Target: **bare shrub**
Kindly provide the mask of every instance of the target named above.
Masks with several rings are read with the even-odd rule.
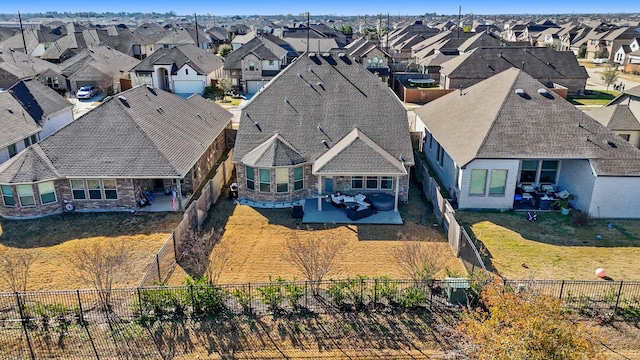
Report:
[[[285,245],[286,251],[283,255],[284,259],[300,271],[311,284],[312,290],[314,294],[318,293],[319,284],[334,266],[336,257],[346,244],[346,241],[342,239],[334,239],[329,237],[317,236],[313,236],[308,239],[300,239],[294,234],[291,239],[287,239]]]
[[[107,243],[93,242],[90,246],[79,248],[69,254],[69,262],[75,269],[79,279],[98,291],[99,297],[104,310],[107,311],[111,308],[111,293],[114,284],[117,279],[122,277],[127,273],[130,268],[125,241],[119,242],[105,242]]]
[[[202,233],[202,232],[191,231],[185,235],[183,247],[183,251],[178,262],[187,273],[192,277],[197,279],[201,278],[205,278],[208,283],[214,284],[217,282],[226,262],[230,252],[226,244],[220,244],[221,237],[221,233],[212,229],[211,231]]]
[[[398,265],[404,274],[416,282],[419,281],[432,280],[437,272],[443,269],[449,257],[448,250],[446,247],[440,246],[437,243],[418,239],[414,237],[410,238],[405,234],[399,233],[398,236],[401,241],[401,245],[395,248],[391,253],[396,259]]]
[[[6,283],[12,292],[25,292],[27,289],[29,272],[34,262],[38,259],[39,253],[36,249],[19,249],[7,247],[0,249],[0,280]]]

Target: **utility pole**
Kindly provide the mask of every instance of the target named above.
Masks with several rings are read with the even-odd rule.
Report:
[[[381,35],[382,25],[381,27],[382,21],[382,14],[379,14],[378,17],[378,41],[382,40],[381,39]]]
[[[306,49],[307,54],[309,51],[310,33],[310,12],[307,12],[307,34]]]
[[[386,51],[389,52],[389,41],[390,23],[390,15],[388,12],[387,19],[387,23],[386,40]]]
[[[459,40],[460,36],[460,32],[461,10],[461,5],[459,5],[458,21],[457,28],[457,37]]]
[[[29,54],[26,43],[23,26],[22,24],[20,11],[18,11],[19,21],[20,27],[23,43],[25,54],[29,55]]]

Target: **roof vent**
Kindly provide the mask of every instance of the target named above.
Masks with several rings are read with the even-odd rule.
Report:
[[[617,145],[613,142],[609,140],[607,140],[607,144],[612,148],[617,148]]]
[[[284,101],[285,103],[289,104],[289,102],[288,98],[285,98]]]
[[[302,78],[302,74],[300,73],[297,74],[299,78]]]
[[[330,148],[330,147],[327,142],[327,141],[323,139],[321,142],[322,142],[322,144],[328,148]]]
[[[128,100],[123,96],[118,96],[118,100],[119,99],[122,101],[126,102]]]
[[[311,52],[307,55],[310,57],[315,57],[316,55],[316,53],[312,52]]]
[[[311,68],[309,68],[308,72],[309,70],[309,73],[314,73],[313,69]]]
[[[523,90],[524,89],[519,88],[515,90],[515,93],[521,97],[528,100],[532,98]]]
[[[546,89],[545,88],[541,88],[536,92],[542,96],[548,99],[552,99],[554,98],[552,94]]]
[[[259,124],[259,123],[254,121],[254,125],[261,133],[262,131],[262,130]]]
[[[329,57],[332,55],[328,52],[326,52],[321,54],[323,55],[321,56],[325,57]]]
[[[343,54],[342,52],[338,54],[338,57],[342,58],[346,56],[344,52]]]
[[[8,108],[8,112],[12,114],[15,112],[10,108]]]

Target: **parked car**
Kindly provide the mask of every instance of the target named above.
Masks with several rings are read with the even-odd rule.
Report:
[[[95,86],[89,85],[87,86],[83,86],[78,90],[76,95],[78,99],[89,99],[96,95],[98,92]]]

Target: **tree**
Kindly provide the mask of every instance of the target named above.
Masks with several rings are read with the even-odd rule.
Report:
[[[101,92],[107,96],[113,95],[114,94],[113,79],[109,76],[107,74],[103,74],[100,79],[96,82],[96,86]]]
[[[192,278],[201,279],[210,284],[216,284],[227,260],[229,252],[229,248],[224,244],[219,243],[222,237],[220,233],[213,229],[206,233],[200,233],[191,231],[185,235],[182,253],[178,262],[182,267]]]
[[[466,25],[463,27],[463,31],[466,33],[471,32],[472,30],[472,29],[471,25]]]
[[[233,49],[231,45],[229,44],[223,44],[219,46],[217,55],[222,58],[226,57],[227,55],[233,51]]]
[[[577,58],[582,59],[586,58],[586,54],[587,50],[586,46],[581,46],[578,51],[578,53]]]
[[[602,73],[601,76],[601,80],[603,80],[607,87],[607,92],[609,87],[609,86],[615,83],[618,79],[618,73],[617,68],[615,65],[611,65],[605,69]]]
[[[216,87],[224,92],[225,95],[232,90],[233,86],[232,80],[229,78],[223,78],[218,80],[216,84]]]
[[[14,292],[23,292],[27,291],[28,279],[29,273],[32,266],[38,258],[39,254],[37,250],[33,249],[19,249],[7,247],[0,249],[0,279]]]
[[[107,311],[111,308],[111,292],[115,281],[125,275],[128,271],[130,267],[128,260],[127,250],[124,241],[117,243],[111,241],[104,243],[95,241],[90,245],[79,248],[70,253],[69,261],[80,280],[84,282],[98,291],[99,298],[104,310]]]
[[[448,259],[448,248],[441,246],[437,243],[424,240],[419,240],[414,238],[410,239],[405,234],[400,234],[401,244],[391,252],[404,274],[416,282],[431,280],[434,278],[436,273],[443,269]]]
[[[334,239],[329,237],[313,236],[305,240],[300,239],[296,236],[292,236],[292,238],[287,240],[285,244],[286,251],[283,255],[285,259],[300,271],[311,284],[312,290],[314,294],[318,294],[319,284],[328,272],[332,270],[335,264],[334,262],[336,257],[346,244],[346,241],[339,239]]]
[[[605,359],[601,346],[604,337],[589,324],[577,320],[570,312],[563,310],[561,300],[525,289],[518,291],[506,287],[499,281],[491,281],[483,287],[481,299],[483,307],[465,312],[455,333],[461,337],[457,340],[459,352],[473,359],[530,359],[534,360],[553,359],[575,360],[582,359]]]

